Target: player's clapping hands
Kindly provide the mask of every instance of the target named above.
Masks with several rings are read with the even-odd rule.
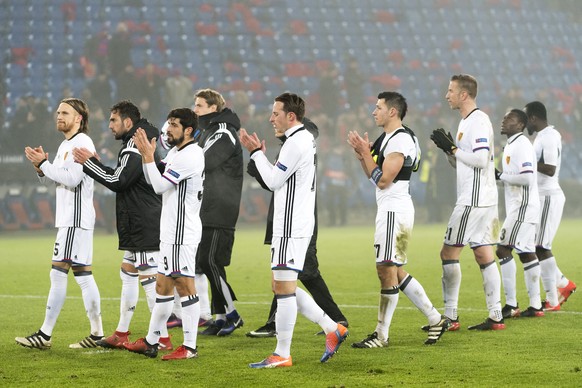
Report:
[[[41,162],[46,159],[48,159],[48,153],[45,153],[42,147],[43,146],[40,146],[35,148],[29,147],[25,147],[25,154],[27,159],[36,167],[38,167]]]
[[[264,152],[266,151],[265,140],[261,141],[258,137],[256,133],[254,133],[251,135],[242,127],[239,132],[239,137],[242,146],[246,148],[250,153],[258,149]]]
[[[155,151],[156,147],[156,138],[152,138],[149,142],[145,130],[139,127],[133,137],[133,140],[142,156],[143,163],[150,163],[155,161],[154,156]]]
[[[83,164],[89,159],[92,157],[96,157],[99,161],[99,159],[98,155],[85,148],[73,148],[72,152],[73,154],[74,160],[76,163]]]
[[[371,148],[367,131],[362,138],[356,131],[348,131],[348,143],[354,150],[358,159],[362,161],[363,155],[370,154]]]

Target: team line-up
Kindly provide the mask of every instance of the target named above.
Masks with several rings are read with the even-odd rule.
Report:
[[[305,117],[306,105],[301,96],[286,92],[275,98],[269,120],[281,145],[274,164],[267,159],[265,140],[246,131],[221,94],[211,88],[197,91],[193,108],[172,109],[161,132],[146,120],[132,101],[122,100],[110,108],[109,130],[122,143],[115,168],[103,165],[88,132],[89,110],[85,102],[74,97],[61,100],[56,112],[56,127],[65,137],[51,163],[41,145],[24,149],[41,182],[56,184],[56,237],[52,258],[49,292],[44,322],[38,331],[26,337],[16,337],[16,343],[28,348],[50,349],[52,332],[66,297],[67,279],[70,269],[79,285],[91,328],[89,336],[68,346],[72,348],[96,348],[124,349],[153,358],[165,350],[162,360],[197,358],[197,335],[228,336],[244,324],[235,306],[236,294],[227,279],[240,205],[243,177],[243,147],[251,154],[247,172],[272,194],[264,243],[271,246],[271,259],[273,300],[266,324],[246,335],[252,337],[277,337],[276,348],[265,359],[248,365],[252,368],[292,367],[291,344],[298,311],[321,328],[326,340],[321,362],[328,362],[348,336],[348,321],[332,297],[318,267],[315,247],[317,236],[316,185],[318,126]],[[505,330],[504,319],[516,317],[542,317],[548,311],[558,311],[577,286],[560,271],[551,248],[562,216],[565,198],[559,184],[562,145],[559,132],[548,123],[546,108],[540,101],[529,102],[524,109],[512,109],[503,117],[500,134],[507,137],[499,169],[494,166],[494,130],[488,115],[477,108],[477,80],[469,74],[452,75],[445,97],[451,109],[459,111],[461,119],[455,136],[440,127],[430,137],[456,171],[457,199],[446,230],[441,252],[444,311],[439,313],[416,278],[406,272],[407,248],[414,222],[414,207],[408,183],[420,164],[421,150],[414,131],[402,123],[408,110],[406,97],[394,91],[380,92],[372,115],[382,134],[374,141],[354,130],[346,138],[376,194],[377,209],[374,238],[375,260],[380,287],[377,324],[372,333],[350,346],[362,349],[388,346],[390,325],[402,291],[427,318],[425,345],[434,345],[446,331],[459,331],[458,301],[462,274],[459,260],[463,247],[469,245],[481,270],[488,317],[468,330]],[[111,336],[103,336],[99,290],[92,273],[93,235],[94,224],[93,191],[95,181],[116,193],[116,215],[119,249],[124,252],[120,270],[122,286],[118,326]],[[142,284],[151,314],[147,336],[130,342],[129,329]],[[516,293],[516,264],[511,253],[515,250],[522,264],[529,301],[527,309],[519,309]],[[499,229],[497,183],[504,185],[506,218]],[[183,326],[183,344],[174,349],[167,328]],[[507,300],[501,304],[501,283]],[[536,135],[533,143],[523,134]],[[309,293],[296,285],[299,279]],[[542,301],[540,281],[546,295]]]

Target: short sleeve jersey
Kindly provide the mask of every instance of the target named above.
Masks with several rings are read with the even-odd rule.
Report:
[[[549,126],[538,132],[533,144],[538,163],[543,163],[555,166],[556,168],[555,173],[552,177],[539,172],[538,173],[538,187],[540,195],[548,195],[557,194],[562,192],[559,182],[559,176],[561,164],[562,144],[560,133],[552,126]]]
[[[174,187],[162,194],[162,208],[160,224],[160,240],[165,243],[179,245],[197,245],[201,240],[202,226],[199,214],[202,199],[203,187],[204,155],[202,149],[194,143],[189,143],[180,149],[173,147],[162,161],[166,165],[162,177],[172,183]]]
[[[459,123],[456,139],[456,146],[463,151],[471,153],[478,152],[487,152],[488,165],[484,168],[479,168],[468,165],[457,159],[456,163],[457,183],[457,205],[461,205],[477,207],[484,207],[497,205],[498,199],[497,189],[495,180],[494,151],[494,144],[492,124],[487,114],[477,109],[475,109]]]
[[[531,142],[521,132],[508,139],[507,145],[504,147],[502,162],[503,173],[512,175],[525,174],[532,174],[534,178],[532,184],[527,186],[515,185],[504,181],[505,202],[507,218],[512,220],[530,223],[537,223],[539,220],[539,201],[536,172],[536,156]]]
[[[298,238],[310,238],[313,233],[315,221],[316,171],[316,147],[313,135],[302,126],[288,129],[285,134],[288,138],[282,146],[276,162],[273,166],[262,152],[255,152],[252,156],[263,179],[267,185],[271,184],[274,194],[273,237]]]
[[[94,180],[84,173],[82,165],[74,162],[72,151],[75,148],[85,148],[94,153],[96,148],[90,137],[84,133],[78,133],[69,139],[62,142],[52,163],[42,163],[41,169],[46,177],[56,183],[56,211],[55,224],[56,228],[71,227],[77,227],[85,229],[93,229],[95,222],[95,211],[93,202]],[[72,186],[72,180],[77,184]]]
[[[376,198],[378,211],[409,212],[413,212],[414,208],[409,189],[409,180],[399,180],[394,182],[384,189],[376,188]],[[380,150],[384,149],[383,154],[384,158],[393,153],[398,153],[403,155],[405,160],[414,161],[417,156],[417,150],[413,139],[407,132],[400,132],[395,134],[387,134],[382,142]]]

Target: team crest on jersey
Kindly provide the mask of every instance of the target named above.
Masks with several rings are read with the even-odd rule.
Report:
[[[181,177],[179,176],[181,175],[177,172],[173,170],[169,169],[168,168],[167,173],[168,173],[174,177],[177,178]]]
[[[506,164],[508,164],[509,166],[510,160],[510,156],[506,156]]]
[[[460,141],[462,139],[463,135],[463,134],[464,133],[460,132],[457,137],[458,137],[458,141]]]
[[[278,161],[277,160],[276,166],[283,171],[286,171],[287,169],[287,167]]]

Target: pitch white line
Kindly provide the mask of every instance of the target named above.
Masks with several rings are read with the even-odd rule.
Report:
[[[0,299],[45,299],[48,297],[44,295],[18,295],[0,294]],[[338,306],[342,308],[365,309],[377,309],[378,305],[363,305],[339,304]],[[238,301],[235,303],[242,305],[271,305],[270,301],[266,302],[250,301]],[[582,311],[567,311],[559,310],[561,311],[547,313],[550,314],[559,314],[582,315]],[[476,311],[484,311],[484,308],[458,308],[459,311],[475,312]],[[119,301],[119,297],[101,297],[101,301]],[[404,310],[417,310],[416,307],[411,306],[409,307],[397,307],[397,309]],[[66,299],[73,300],[82,300],[82,297],[78,296],[67,296]],[[267,297],[270,295],[264,294],[253,294],[254,297]],[[140,301],[145,301],[145,298],[140,298]],[[443,309],[443,307],[437,307],[437,309]]]

